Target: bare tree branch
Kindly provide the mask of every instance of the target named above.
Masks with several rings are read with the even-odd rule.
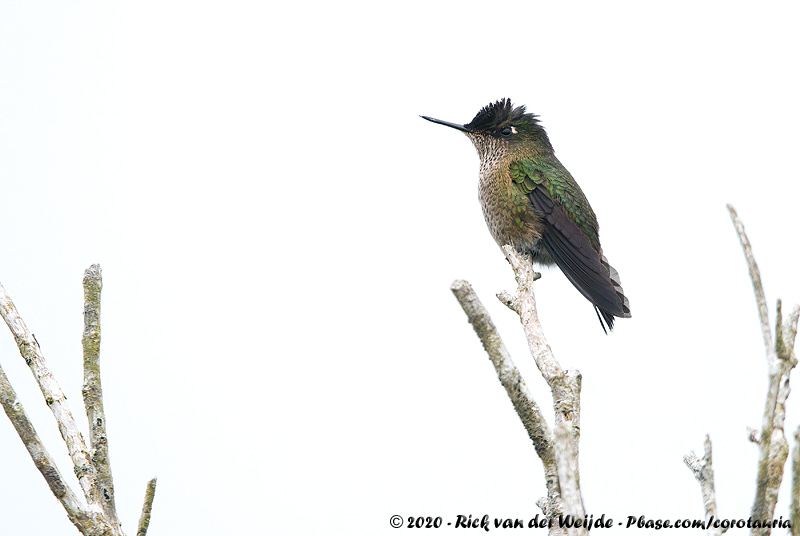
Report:
[[[71,459],[86,501],[85,506],[64,481],[53,460],[41,442],[7,378],[0,367],[0,402],[37,467],[66,511],[69,518],[84,536],[123,536],[114,503],[113,483],[107,445],[106,422],[103,407],[99,362],[100,332],[100,294],[102,286],[100,266],[95,264],[85,271],[84,284],[85,306],[85,322],[83,338],[84,358],[84,375],[83,396],[90,425],[92,450],[90,454],[68,406],[64,395],[46,364],[37,341],[25,324],[4,288],[0,284],[0,314],[13,334],[21,354],[32,371],[55,418]],[[148,484],[138,532],[138,536],[145,536],[149,524],[156,483],[155,477]]]
[[[758,439],[759,451],[758,472],[755,498],[751,512],[753,520],[772,520],[783,475],[783,471],[789,449],[783,429],[785,420],[786,402],[790,392],[789,381],[790,372],[798,363],[793,351],[797,329],[797,323],[800,312],[797,308],[791,314],[787,323],[783,323],[781,301],[777,301],[776,314],[775,335],[774,342],[770,329],[766,299],[759,271],[748,239],[742,223],[733,207],[727,205],[744,252],[755,294],[766,353],[768,369],[768,389],[760,434]],[[771,531],[769,527],[752,529],[754,535],[768,535]]]
[[[769,322],[768,309],[759,270],[757,264],[753,255],[751,246],[745,232],[744,227],[735,210],[732,205],[728,204],[727,206],[745,255],[756,299],[761,324],[762,334],[768,358],[768,362],[771,367],[770,353],[774,348],[771,335]]]
[[[800,314],[800,308],[795,307],[785,324],[783,320],[781,301],[777,300],[775,332],[774,341],[770,328],[765,294],[758,267],[743,225],[732,205],[727,206],[745,256],[756,299],[768,366],[768,388],[760,431],[748,428],[748,439],[759,446],[759,456],[755,498],[751,511],[751,519],[760,523],[765,522],[763,527],[753,528],[751,534],[767,536],[771,531],[771,524],[783,476],[783,472],[789,449],[784,432],[786,402],[790,393],[789,380],[791,371],[798,363],[793,351]],[[716,513],[710,438],[706,436],[704,457],[700,460],[693,452],[683,458],[701,484],[707,520]],[[792,523],[798,520],[800,488],[798,462],[800,455],[800,446],[795,445],[793,473]],[[708,534],[720,535],[724,530],[707,527]]]
[[[84,378],[82,393],[90,429],[90,442],[92,449],[92,457],[97,473],[100,504],[107,519],[113,526],[119,529],[119,521],[116,514],[113,479],[108,450],[108,444],[102,392],[100,369],[100,344],[101,340],[100,315],[102,280],[102,273],[99,265],[95,264],[85,270],[83,282],[84,292],[84,330],[82,339]]]
[[[782,334],[782,339],[778,354],[780,359],[787,360],[791,360],[794,353],[795,342],[798,331],[798,322],[800,319],[800,306],[795,306],[795,307],[790,314],[788,322],[783,325]]]
[[[684,457],[684,462],[692,471],[695,477],[700,484],[705,510],[705,518],[707,522],[713,518],[718,519],[717,515],[714,478],[712,462],[712,446],[709,435],[706,435],[704,446],[704,455],[702,459],[698,459],[694,451]],[[725,532],[728,528],[724,528],[707,526],[707,534],[710,536],[719,536]]]
[[[535,407],[537,418],[542,424],[536,427],[536,439],[529,428],[529,434],[537,447],[537,451],[544,464],[549,496],[537,502],[547,517],[553,520],[563,514],[582,521],[585,513],[579,486],[578,458],[580,430],[580,399],[581,377],[578,371],[564,371],[555,359],[539,324],[532,287],[534,282],[541,276],[533,270],[530,257],[519,255],[511,246],[504,246],[503,251],[513,268],[519,291],[513,296],[506,292],[498,294],[498,299],[519,316],[527,339],[530,351],[541,373],[551,390],[555,414],[555,424],[553,436],[549,432],[540,411],[533,400],[523,400],[520,406],[525,409]],[[504,361],[514,367],[487,313],[466,282],[456,281],[452,287],[491,358],[502,381],[502,370],[509,365],[499,366],[500,362]],[[567,529],[554,524],[550,531],[551,535],[560,534],[583,535],[588,533],[585,527]],[[519,398],[514,389],[506,387],[512,401]],[[514,401],[515,408],[525,423],[527,417]],[[520,374],[514,369],[514,378]],[[523,382],[520,377],[514,384]],[[474,307],[476,302],[481,308]]]
[[[565,450],[556,448],[561,494],[564,501],[565,513],[579,519],[586,516],[579,487],[578,466],[580,428],[580,395],[581,377],[578,371],[564,371],[556,360],[544,336],[538,317],[532,283],[540,277],[534,270],[529,256],[517,253],[513,247],[507,245],[502,248],[513,269],[518,286],[516,297],[510,297],[506,292],[497,297],[518,314],[532,355],[541,373],[551,389],[555,414],[556,442],[561,434],[567,434],[570,439],[569,449]]]
[[[156,489],[157,479],[153,478],[148,483],[142,510],[138,526],[137,536],[146,536],[150,521],[152,506],[154,499]]]
[[[498,376],[533,443],[535,449],[543,464],[548,493],[548,503],[551,511],[544,511],[548,517],[556,517],[563,512],[561,504],[555,453],[553,447],[550,429],[537,404],[533,398],[505,346],[489,314],[468,282],[456,279],[450,287],[462,307],[494,366]]]
[[[530,257],[518,254],[513,247],[506,245],[502,249],[513,269],[518,286],[517,297],[511,297],[505,292],[497,296],[500,300],[519,315],[531,354],[544,378],[550,387],[553,397],[557,426],[563,421],[569,422],[573,435],[574,451],[578,453],[579,427],[575,426],[579,401],[576,395],[575,380],[565,373],[553,355],[539,322],[533,290],[533,283],[541,276],[533,270]],[[575,370],[574,376],[579,378],[579,373]]]
[[[25,324],[4,288],[0,284],[0,313],[14,336],[21,354],[33,373],[47,404],[50,408],[57,422],[60,433],[66,444],[75,468],[75,472],[88,503],[89,510],[98,513],[102,511],[99,504],[99,493],[96,476],[96,470],[80,432],[69,408],[66,398],[47,365],[37,342]]]
[[[71,521],[80,529],[87,526],[87,517],[79,500],[65,482],[54,461],[40,439],[2,368],[0,368],[0,403],[29,453],[36,467],[42,475],[53,493],[62,505]]]
[[[795,442],[792,451],[792,481],[790,511],[791,532],[792,536],[800,536],[800,425],[795,432],[794,437]]]
[[[578,458],[575,446],[573,428],[568,421],[562,421],[554,427],[555,449],[561,494],[564,505],[565,513],[577,520],[583,520],[585,515],[579,483],[579,475]],[[569,532],[576,535],[584,535],[589,533],[585,527],[577,528],[573,527]]]

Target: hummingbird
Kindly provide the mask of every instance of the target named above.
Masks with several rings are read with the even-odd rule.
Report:
[[[557,265],[567,278],[594,307],[604,332],[613,328],[615,318],[631,317],[629,302],[623,293],[618,272],[609,264],[601,249],[597,218],[584,194],[572,176],[556,157],[548,136],[536,115],[526,112],[525,106],[514,107],[509,99],[502,99],[482,108],[470,122],[464,125],[422,116],[426,120],[453,128],[466,134],[477,150],[480,160],[479,198],[487,225],[492,236],[500,247],[509,244],[520,254],[529,254],[536,264],[544,266]]]

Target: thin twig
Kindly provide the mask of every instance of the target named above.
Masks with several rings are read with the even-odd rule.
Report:
[[[745,255],[756,299],[761,324],[761,328],[768,359],[768,364],[772,366],[770,355],[774,348],[770,327],[767,303],[759,270],[757,264],[753,255],[752,248],[745,232],[744,226],[732,205],[728,204],[727,206]]]
[[[696,479],[700,484],[704,504],[706,521],[709,522],[712,518],[717,519],[716,501],[713,469],[712,462],[712,448],[710,437],[706,435],[704,446],[704,457],[699,460],[693,450],[689,455],[684,456],[684,462],[692,471]],[[719,536],[725,532],[727,528],[707,526],[707,534],[710,536]]]
[[[90,442],[92,449],[92,459],[97,471],[98,485],[100,489],[100,503],[108,521],[115,527],[120,527],[115,507],[113,479],[108,449],[108,443],[104,410],[100,369],[100,350],[101,334],[100,321],[102,273],[99,265],[95,264],[85,270],[83,282],[84,292],[84,330],[82,339],[84,379],[82,389],[82,393],[90,429]]]
[[[153,478],[148,483],[147,487],[141,515],[140,518],[137,531],[137,536],[146,536],[150,521],[152,508],[156,489],[157,478]]]

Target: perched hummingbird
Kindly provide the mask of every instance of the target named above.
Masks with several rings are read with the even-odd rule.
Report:
[[[422,116],[426,120],[460,130],[468,136],[477,150],[480,160],[479,196],[485,219],[493,238],[501,246],[509,244],[521,253],[528,253],[537,264],[549,266],[555,263],[571,282],[594,306],[603,329],[613,329],[614,317],[627,318],[631,317],[628,299],[624,295],[618,272],[611,267],[603,254],[599,239],[599,227],[595,214],[577,183],[556,157],[548,137],[537,116],[527,112],[524,106],[513,107],[510,100],[503,99],[481,109],[471,122],[463,125]]]

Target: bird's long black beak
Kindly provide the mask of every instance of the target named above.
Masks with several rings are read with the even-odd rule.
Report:
[[[468,133],[472,131],[464,125],[458,124],[437,119],[425,116],[419,116],[422,118],[437,124],[439,124],[447,126],[463,132]]]

